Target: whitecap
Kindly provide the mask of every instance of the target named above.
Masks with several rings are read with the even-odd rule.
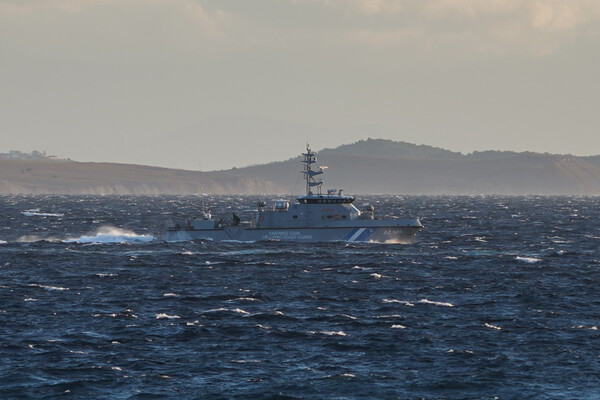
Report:
[[[156,319],[178,319],[182,317],[175,315],[169,315],[165,313],[158,313],[155,315]]]
[[[0,241],[0,245],[7,244],[7,241],[1,240]]]
[[[382,319],[399,318],[403,318],[403,316],[398,314],[392,314],[390,315],[380,315],[375,317],[378,319]]]
[[[263,362],[261,360],[253,359],[248,360],[244,359],[240,359],[236,360],[231,360],[231,362],[236,363],[244,364],[245,363],[259,363]]]
[[[453,307],[455,306],[451,303],[447,302],[441,302],[433,301],[426,299],[422,299],[417,302],[424,304],[429,304],[438,306],[449,307]]]
[[[163,296],[166,297],[179,297],[179,295],[174,293],[164,293]]]
[[[540,258],[532,257],[525,257],[517,256],[515,259],[518,261],[530,264],[533,264],[542,261]]]
[[[253,302],[256,301],[260,301],[260,300],[255,298],[249,297],[238,297],[238,298],[227,300],[228,302],[239,301],[249,301]]]
[[[496,325],[491,324],[487,323],[484,323],[484,326],[488,328],[497,330],[501,330],[502,328]]]
[[[52,239],[50,240],[42,238],[37,235],[24,235],[20,237],[17,240],[18,243],[33,243],[43,241],[45,240],[50,241],[55,241]]]
[[[579,325],[575,327],[581,329],[587,329],[595,331],[599,330],[598,329],[598,327],[594,325],[593,326]]]
[[[209,265],[210,266],[214,265],[223,264],[226,262],[222,261],[208,261],[208,260],[204,262],[205,265]]]
[[[88,244],[93,243],[97,244],[120,243],[147,243],[153,241],[154,237],[150,235],[141,235],[134,232],[114,227],[102,227],[93,235],[86,235],[73,239],[67,239],[62,242],[67,243],[79,243]]]
[[[54,286],[52,286],[37,284],[30,284],[27,286],[32,287],[38,287],[42,288],[46,290],[55,291],[64,291],[71,290],[68,288]]]
[[[323,331],[319,332],[313,331],[309,332],[312,334],[316,334],[318,333],[323,334],[327,336],[346,336],[348,335],[344,332],[340,330],[341,331]]]
[[[39,208],[35,208],[37,209],[33,209],[22,211],[21,214],[28,217],[32,217],[36,216],[43,217],[62,217],[65,215],[62,213],[53,213],[41,212]]]
[[[406,326],[398,324],[395,324],[391,326],[391,328],[396,329],[406,329]]]
[[[399,303],[410,307],[414,306],[414,303],[407,301],[392,299],[383,299],[382,302],[385,303]]]
[[[326,378],[335,378],[333,379],[346,378],[351,379],[356,378],[356,375],[348,373],[342,373],[344,374],[327,375]]]
[[[214,309],[209,309],[202,312],[203,313],[208,313],[225,312],[230,310],[227,308],[216,308]]]

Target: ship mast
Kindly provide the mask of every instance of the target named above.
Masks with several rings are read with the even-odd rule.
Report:
[[[304,164],[304,170],[301,172],[305,174],[306,188],[306,195],[313,195],[311,188],[316,186],[320,195],[321,192],[321,187],[323,183],[322,181],[315,181],[314,176],[324,173],[322,168],[318,171],[313,171],[311,165],[317,162],[316,153],[312,152],[307,142],[306,153],[301,154],[305,157],[302,161]]]

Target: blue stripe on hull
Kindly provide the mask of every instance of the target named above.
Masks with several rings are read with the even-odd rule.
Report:
[[[356,241],[368,241],[370,237],[375,230],[375,229],[370,228],[366,228],[355,240]]]

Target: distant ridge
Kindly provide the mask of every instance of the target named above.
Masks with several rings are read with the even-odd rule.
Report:
[[[48,155],[45,151],[33,151],[30,153],[26,153],[19,151],[14,151],[14,150],[7,153],[0,153],[0,160],[54,160],[58,159],[57,157],[52,155]]]
[[[329,167],[324,177],[326,187],[344,189],[346,193],[361,194],[365,193],[423,195],[432,194],[467,195],[486,194],[526,195],[530,194],[553,195],[600,195],[600,156],[584,157],[526,152],[494,151],[475,152],[467,155],[435,147],[381,139],[368,139],[317,152],[320,164]],[[301,167],[298,157],[289,160],[221,171],[200,172],[126,164],[104,163],[86,163],[51,159],[0,159],[0,194],[41,194],[46,193],[73,194],[195,194],[200,192],[219,194],[301,194],[304,188],[300,171]]]
[[[417,145],[405,142],[399,142],[382,139],[370,139],[360,141],[350,144],[342,145],[334,149],[324,149],[318,153],[323,156],[330,154],[341,154],[361,156],[372,156],[411,159],[458,159],[462,157],[461,153],[425,145]]]

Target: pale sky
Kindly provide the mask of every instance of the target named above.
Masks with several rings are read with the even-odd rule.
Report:
[[[426,144],[466,153],[476,150],[505,150],[600,155],[600,0],[111,0],[0,0],[0,152],[38,150],[80,161],[124,162],[192,169],[212,170],[284,159],[297,155],[308,140],[316,150],[372,137]]]

